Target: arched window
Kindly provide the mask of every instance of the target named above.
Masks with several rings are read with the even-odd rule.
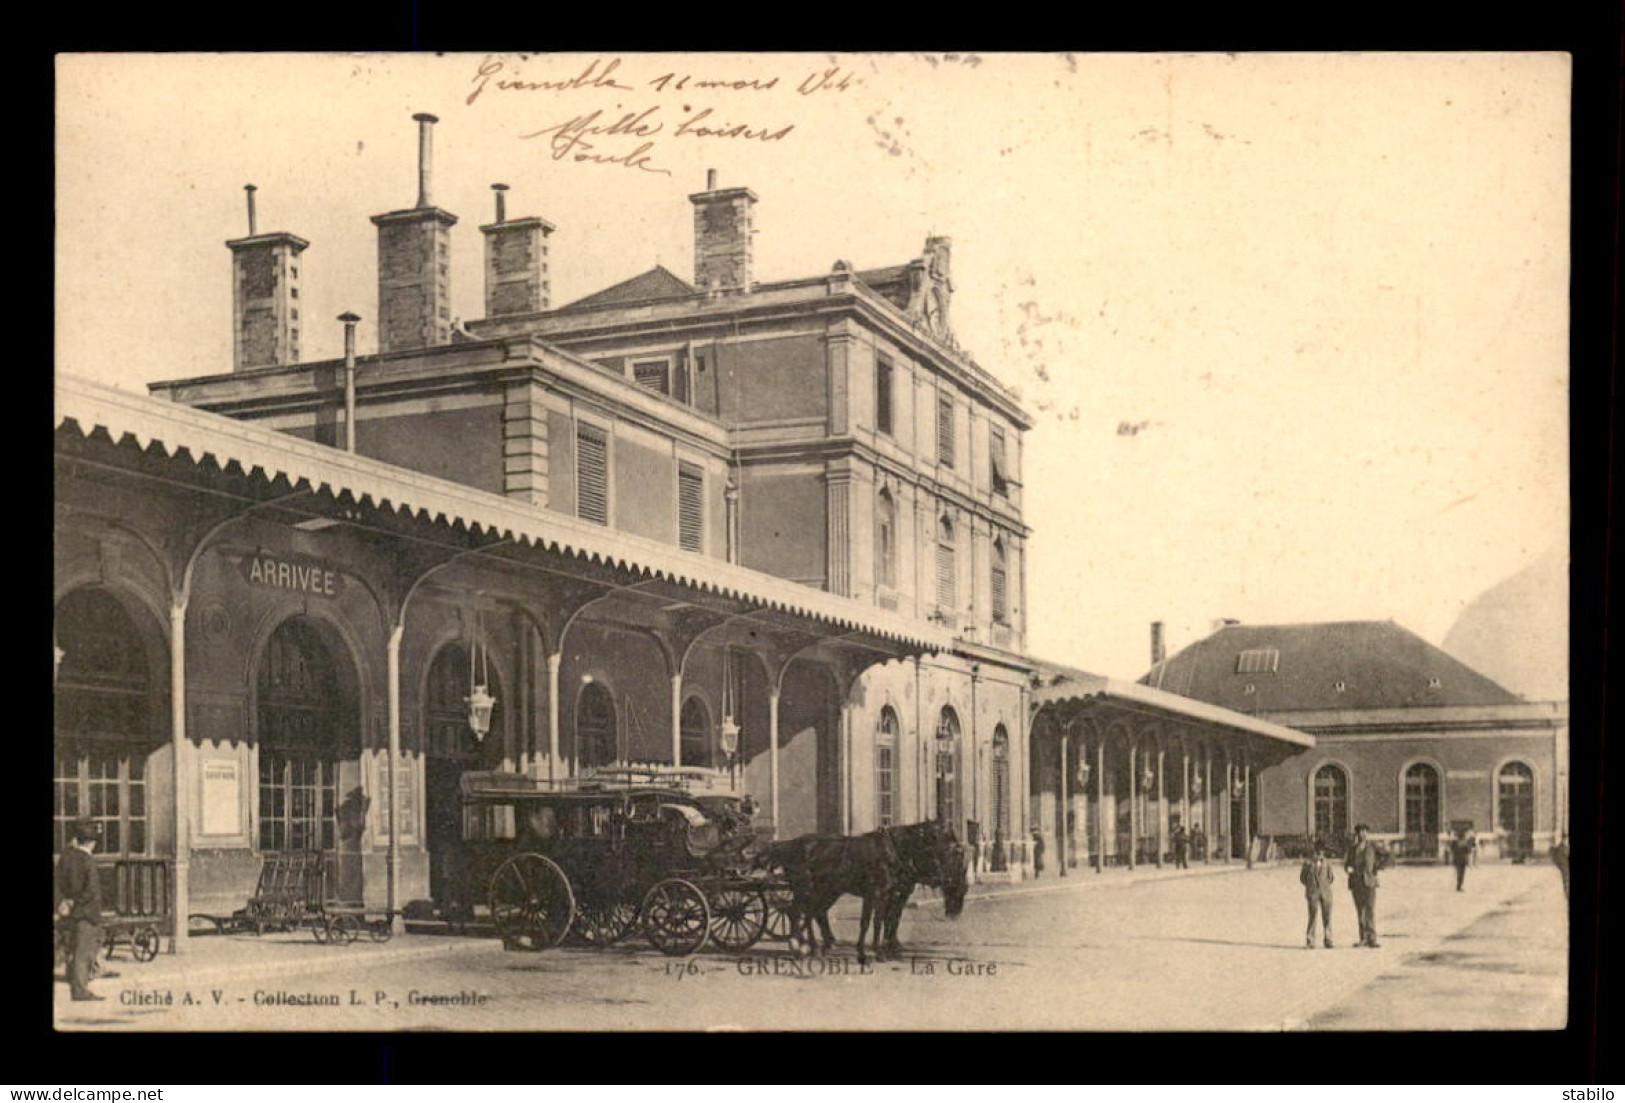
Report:
[[[1440,830],[1440,791],[1438,771],[1427,763],[1415,763],[1406,770],[1404,781],[1404,830],[1407,835],[1436,836]]]
[[[896,712],[888,705],[882,707],[876,734],[875,787],[877,804],[877,827],[887,827],[895,824],[897,809],[897,775],[899,724]]]
[[[876,581],[879,586],[896,587],[897,530],[895,502],[889,490],[882,488],[878,494],[876,529]]]
[[[994,838],[999,844],[1011,840],[1009,779],[1009,741],[1007,731],[1003,723],[995,727],[992,743],[992,763],[990,780]]]
[[[944,612],[954,611],[957,599],[956,556],[956,540],[953,523],[946,514],[939,519],[936,559],[936,595],[938,608]]]
[[[268,640],[258,676],[259,785],[260,789],[259,845],[262,851],[332,850],[337,844],[337,771],[340,734],[346,723],[333,656],[313,623],[297,615],[281,623]]]
[[[1336,764],[1326,763],[1313,774],[1313,833],[1327,845],[1335,845],[1336,841],[1345,838],[1349,831],[1349,788],[1347,773]]]
[[[102,826],[102,853],[125,855],[145,855],[149,841],[145,769],[153,744],[150,660],[135,623],[117,600],[103,590],[81,589],[66,596],[56,609],[55,645],[62,653],[55,689],[54,848],[59,853],[65,848],[67,828],[76,818],[89,817]]]
[[[1534,810],[1534,777],[1532,769],[1525,763],[1515,761],[1504,764],[1497,774],[1497,826],[1504,835],[1504,855],[1511,857],[1528,857],[1533,850]]]
[[[618,757],[618,740],[616,712],[613,701],[608,691],[594,681],[583,686],[577,705],[576,730],[577,754],[582,768],[590,768],[614,763]]]
[[[680,715],[680,743],[682,766],[711,767],[715,760],[709,712],[704,703],[698,696],[690,696],[683,703]]]
[[[992,550],[990,587],[991,601],[991,613],[993,621],[997,623],[1006,623],[1008,619],[1007,582],[1007,554],[1002,538],[997,538],[993,541]]]
[[[959,810],[958,791],[958,759],[960,728],[957,716],[951,707],[945,706],[940,714],[936,737],[935,785],[937,818],[958,831]]]

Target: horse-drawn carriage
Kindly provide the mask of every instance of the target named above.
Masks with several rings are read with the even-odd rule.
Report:
[[[707,941],[728,951],[743,951],[763,937],[789,938],[789,886],[750,867],[755,840],[747,801],[727,796],[698,796],[682,790],[681,778],[600,780],[566,789],[546,789],[526,776],[493,772],[468,772],[461,779],[463,818],[462,897],[475,900],[484,885],[491,920],[509,950],[543,950],[571,937],[603,948],[636,932],[667,955],[696,953]]]

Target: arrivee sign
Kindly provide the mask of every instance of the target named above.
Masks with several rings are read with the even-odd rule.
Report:
[[[246,580],[252,584],[297,591],[325,597],[335,597],[343,591],[342,574],[323,562],[314,560],[290,560],[267,554],[259,554],[243,558],[241,565]]]

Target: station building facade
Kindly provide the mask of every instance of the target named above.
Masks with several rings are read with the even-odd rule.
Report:
[[[1455,830],[1465,827],[1478,840],[1480,857],[1520,859],[1546,852],[1565,829],[1566,779],[1560,768],[1565,756],[1567,709],[1561,702],[1526,701],[1392,621],[1272,625],[1226,623],[1211,635],[1152,667],[1142,683],[1311,734],[1314,746],[1265,768],[1259,775],[1260,835],[1298,845],[1312,836],[1340,843],[1361,822],[1403,858],[1441,859]]]
[[[59,376],[56,417],[57,835],[80,814],[103,820],[113,856],[173,856],[176,897],[189,912],[239,907],[265,853],[312,848],[332,853],[350,894],[393,909],[442,895],[460,827],[456,780],[466,768],[508,769],[557,786],[654,767],[684,770],[691,784],[754,796],[763,833],[853,832],[929,818],[946,819],[971,846],[975,877],[1030,876],[1035,832],[1057,846],[1057,734],[1084,711],[1114,734],[1149,708],[1166,728],[1287,747],[1292,734],[1167,694],[1147,705],[1138,689],[1097,693],[1090,676],[1028,658],[1021,435],[1033,424],[1006,389],[952,339],[951,242],[936,236],[907,264],[862,272],[839,260],[825,274],[769,283],[753,278],[751,191],[716,184],[690,197],[696,244],[692,283],[658,266],[572,304],[551,306],[548,221],[507,217],[504,186],[484,236],[486,318],[460,323],[449,312],[449,235],[458,217],[433,205],[428,170],[432,117],[422,115],[418,203],[377,217],[379,348],[356,356],[351,314],[344,361],[300,361],[299,264],[305,239],[257,230],[250,190],[248,236],[232,240],[234,362],[229,373],[153,383],[142,397]],[[469,700],[494,699],[483,735],[469,726]]]

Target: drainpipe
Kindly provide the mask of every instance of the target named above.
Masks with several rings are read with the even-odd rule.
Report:
[[[392,928],[396,922],[399,836],[398,765],[400,750],[400,648],[404,632],[404,603],[395,625],[391,629],[387,646],[387,695],[388,729],[387,765],[388,777],[388,836],[386,870],[386,907]]]
[[[189,757],[187,753],[185,673],[185,619],[189,598],[189,586],[184,584],[179,593],[172,594],[170,613],[172,772],[174,810],[173,933],[171,945],[176,954],[186,952],[189,933],[186,911],[189,899],[190,797]]]
[[[770,815],[773,838],[777,840],[780,824],[780,795],[778,750],[779,738],[779,690],[776,685],[769,694],[769,756],[770,778]]]
[[[548,779],[550,784],[556,784],[560,757],[560,710],[559,706],[560,676],[563,655],[561,651],[554,651],[547,656],[549,686],[548,691],[548,735],[549,741],[548,764]]]

